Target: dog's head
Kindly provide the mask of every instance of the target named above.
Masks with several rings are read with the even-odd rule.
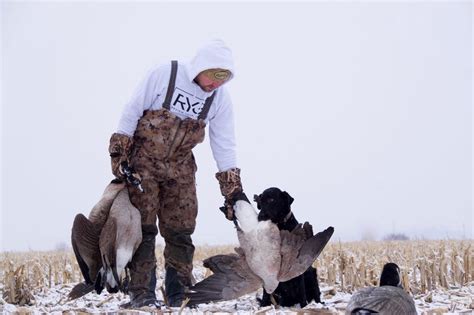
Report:
[[[278,224],[283,223],[289,214],[291,210],[291,205],[294,200],[286,191],[282,191],[277,188],[273,187],[267,189],[259,195],[254,195],[254,200],[257,204],[257,207],[260,211],[258,217],[258,221],[271,220],[273,223]]]

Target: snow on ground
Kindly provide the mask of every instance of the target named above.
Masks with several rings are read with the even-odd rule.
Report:
[[[160,310],[146,308],[134,310],[126,310],[120,309],[120,305],[129,301],[128,297],[122,293],[112,294],[105,292],[99,295],[92,293],[73,301],[67,301],[67,295],[74,284],[52,286],[52,288],[43,288],[34,292],[35,301],[33,305],[21,307],[9,304],[0,298],[0,313],[5,314],[81,314],[89,313],[94,314],[151,314],[155,313],[172,314],[180,314],[180,308],[170,308],[164,307]],[[194,309],[186,308],[182,310],[181,314],[208,314],[212,313],[259,314],[343,314],[346,306],[351,297],[349,293],[338,292],[337,288],[321,285],[322,298],[324,304],[311,303],[302,309],[297,307],[289,308],[279,308],[271,307],[259,308],[256,297],[262,295],[261,291],[244,296],[236,300],[227,301],[202,305]],[[415,296],[416,305],[419,314],[474,314],[474,282],[465,287],[433,291],[428,294]],[[194,272],[197,279],[203,279],[205,271],[203,266],[196,268]],[[160,287],[164,279],[158,279],[157,288],[157,297],[162,298]]]

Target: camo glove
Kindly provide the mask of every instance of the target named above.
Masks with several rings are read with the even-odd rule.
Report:
[[[119,179],[125,179],[125,175],[121,169],[121,163],[126,162],[128,166],[128,161],[131,151],[133,143],[132,138],[123,134],[115,133],[110,137],[109,151],[111,159],[112,173]]]
[[[219,209],[225,214],[225,215],[228,220],[233,220],[234,216],[234,212],[233,207],[235,203],[234,198],[235,195],[243,192],[240,175],[240,168],[233,168],[226,171],[216,173],[216,177],[219,182],[221,193],[225,197],[224,206]]]

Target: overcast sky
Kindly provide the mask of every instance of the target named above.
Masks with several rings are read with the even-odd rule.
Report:
[[[190,59],[201,44],[212,38],[221,38],[233,49],[237,75],[228,85],[234,106],[239,164],[245,191],[252,196],[273,185],[287,191],[295,198],[293,210],[298,220],[311,222],[317,231],[333,224],[336,230],[333,240],[356,240],[366,237],[380,238],[391,232],[404,233],[413,238],[473,238],[472,174],[472,5],[469,1],[421,2],[369,2],[304,3],[122,3],[99,2],[40,3],[2,2],[1,136],[1,250],[47,250],[69,241],[73,217],[80,212],[87,215],[112,177],[107,149],[110,135],[115,131],[122,109],[149,68],[174,58],[183,61]],[[194,239],[196,244],[224,244],[237,242],[234,227],[217,209],[223,201],[214,175],[217,169],[207,140],[196,148],[199,213]]]

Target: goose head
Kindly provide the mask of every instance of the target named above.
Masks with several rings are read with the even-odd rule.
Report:
[[[386,263],[383,268],[380,279],[380,286],[384,286],[386,285],[398,287],[402,288],[400,272],[400,269],[398,265],[390,262],[391,263]]]

